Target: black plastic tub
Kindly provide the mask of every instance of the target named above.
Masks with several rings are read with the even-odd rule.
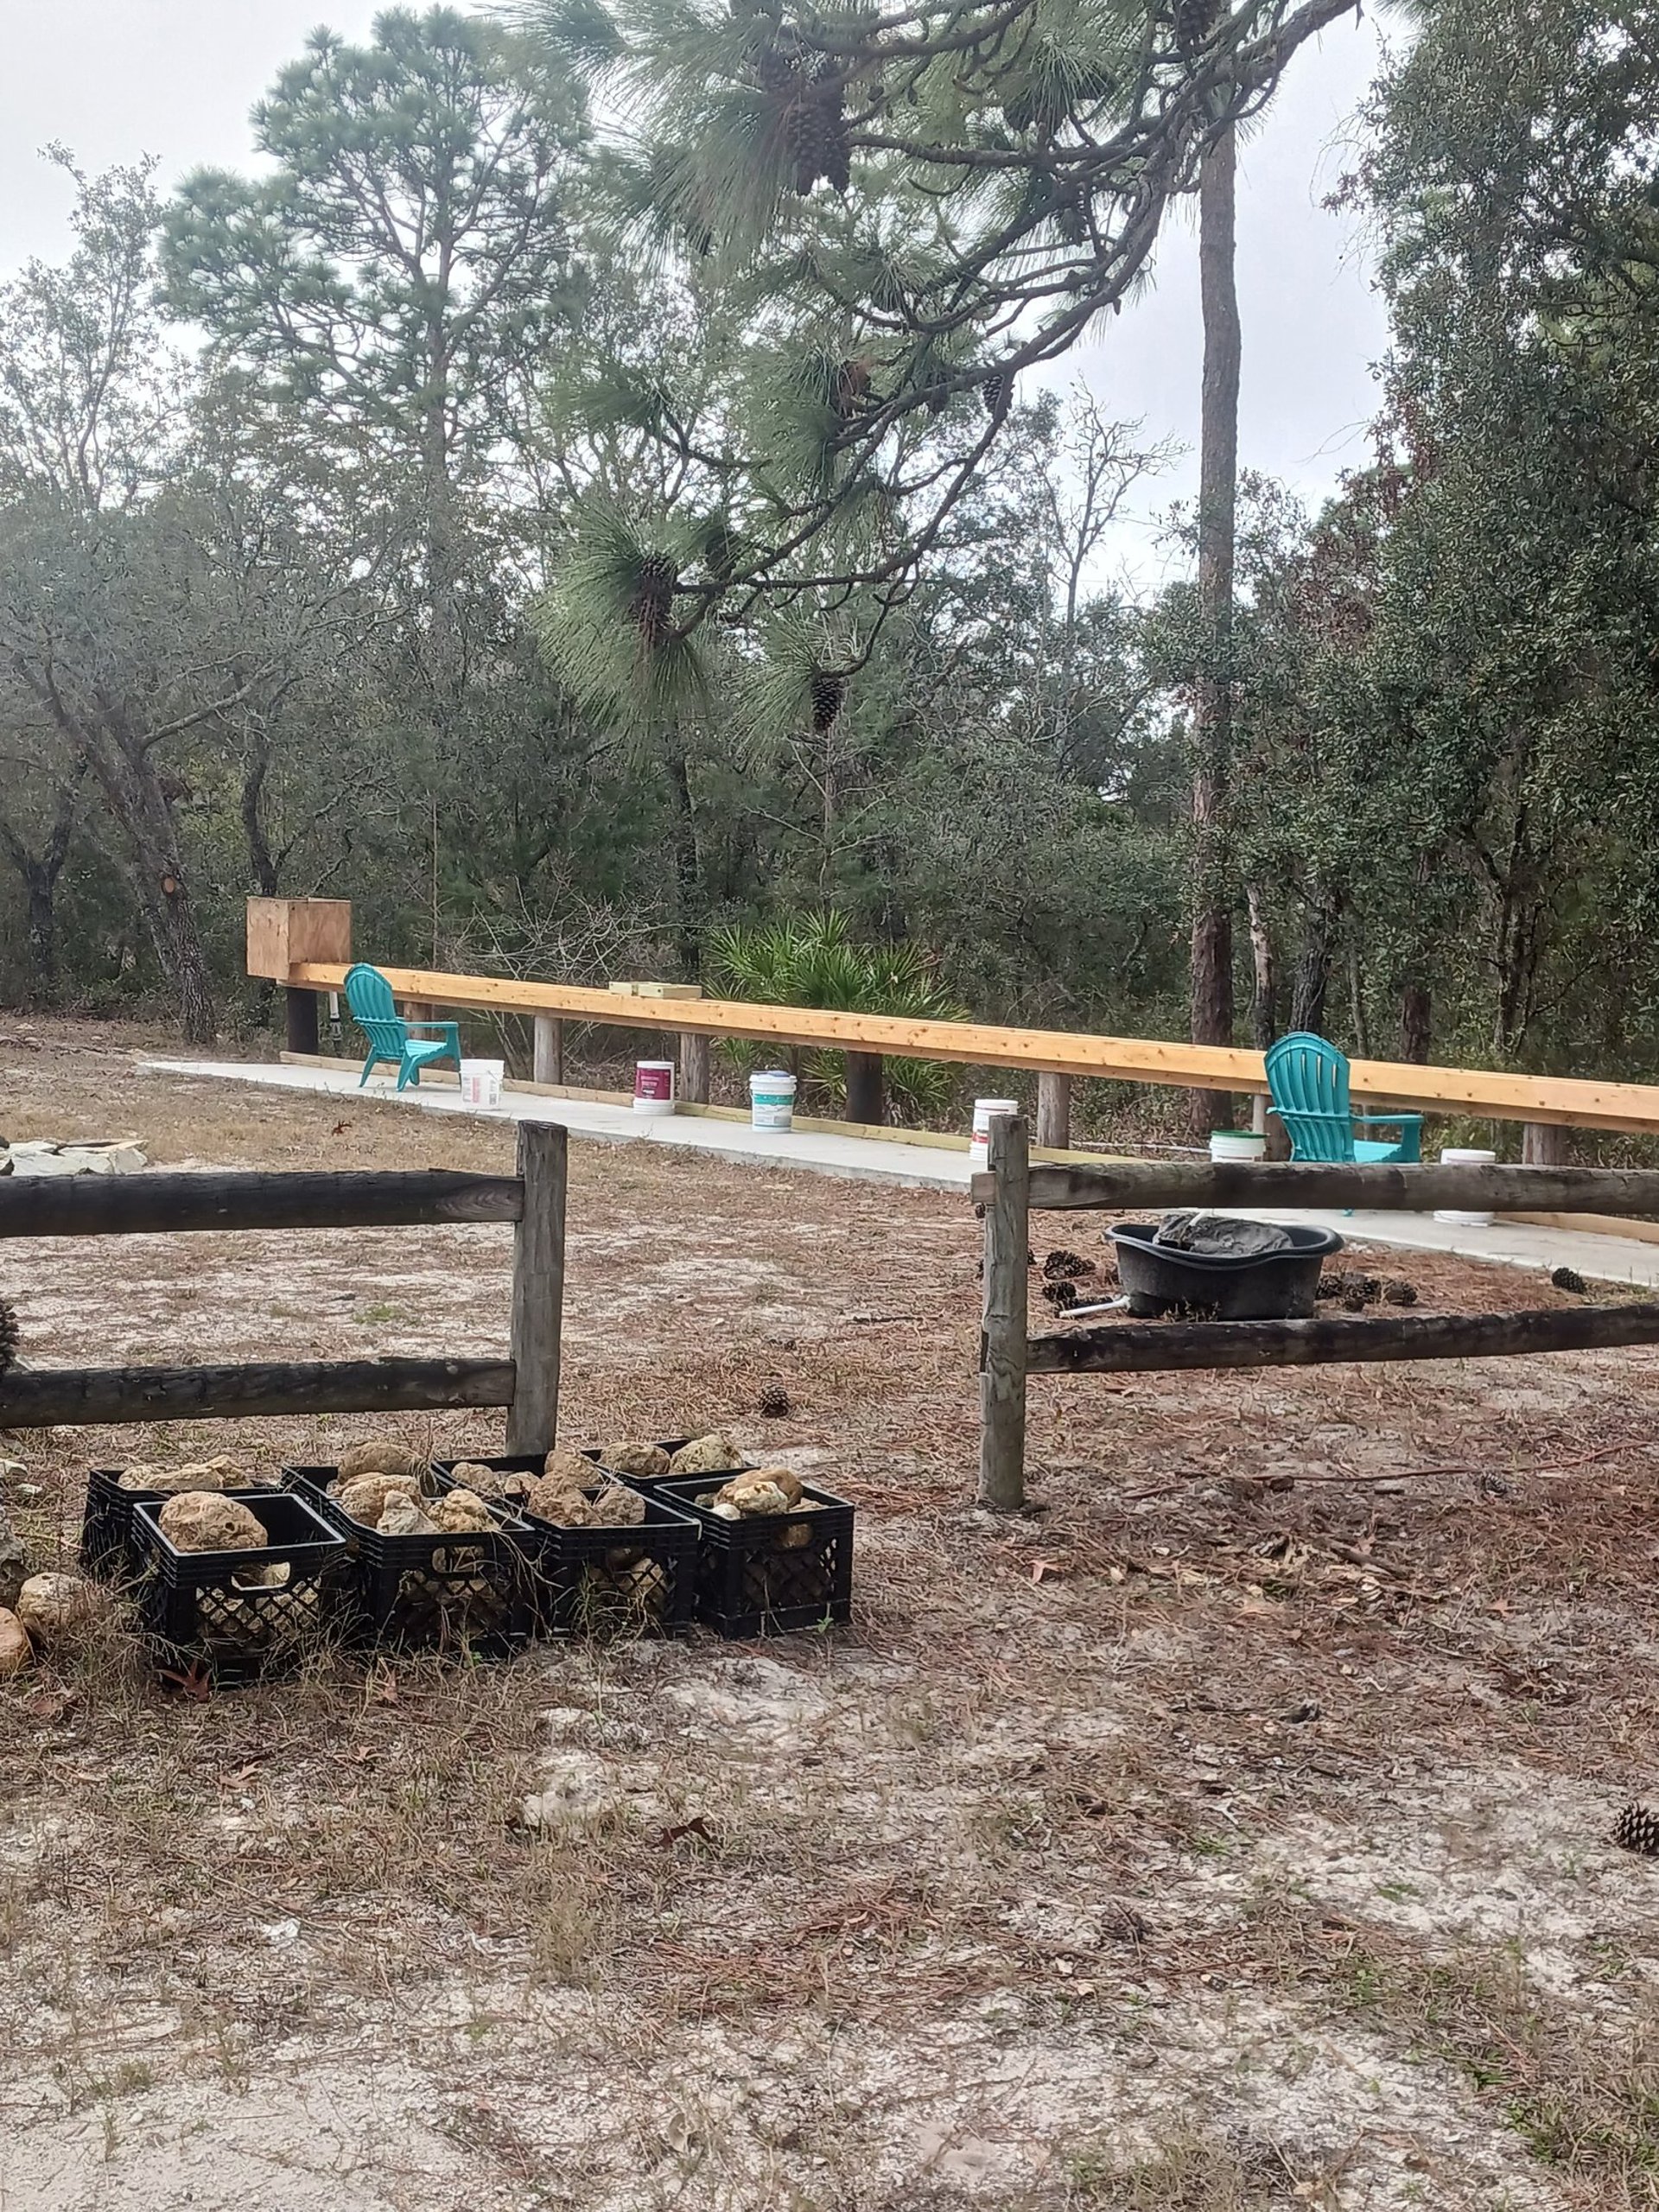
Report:
[[[1132,1314],[1146,1319],[1177,1314],[1194,1318],[1230,1319],[1308,1319],[1315,1313],[1319,1278],[1325,1260],[1343,1248],[1343,1238],[1335,1231],[1313,1226],[1279,1224],[1292,1242],[1290,1249],[1262,1256],[1211,1257],[1154,1245],[1156,1223],[1122,1223],[1111,1229],[1120,1277]]]

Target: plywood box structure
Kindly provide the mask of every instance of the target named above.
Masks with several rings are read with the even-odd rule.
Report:
[[[250,975],[288,984],[293,967],[309,963],[349,965],[352,960],[351,901],[340,899],[252,897],[248,899],[246,924],[247,970]]]

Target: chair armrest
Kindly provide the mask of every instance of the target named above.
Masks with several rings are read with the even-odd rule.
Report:
[[[1357,1126],[1402,1126],[1414,1124],[1421,1127],[1425,1116],[1420,1112],[1403,1112],[1398,1113],[1375,1115],[1355,1115],[1351,1116]]]
[[[458,1024],[454,1022],[423,1021],[408,1020],[404,1025],[408,1031],[435,1031],[448,1034],[458,1033]]]

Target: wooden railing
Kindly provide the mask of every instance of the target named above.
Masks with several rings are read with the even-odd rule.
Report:
[[[1264,1056],[1255,1051],[1070,1032],[830,1011],[715,999],[634,997],[600,989],[427,969],[382,968],[399,1000],[419,1006],[527,1016],[536,1024],[537,1077],[563,1065],[561,1024],[569,1020],[680,1034],[683,1069],[697,1071],[681,1090],[687,1098],[707,1098],[707,1040],[714,1037],[843,1050],[849,1057],[849,1092],[879,1100],[879,1087],[861,1079],[893,1055],[1034,1073],[1039,1078],[1038,1143],[1064,1149],[1069,1140],[1069,1083],[1084,1077],[1227,1093],[1267,1094]],[[1521,1122],[1538,1130],[1573,1128],[1644,1134],[1659,1133],[1659,1086],[1359,1059],[1351,1065],[1351,1092],[1359,1103]],[[300,1052],[316,1050],[315,993],[340,990],[350,960],[348,902],[250,900],[248,972],[283,983],[290,996],[290,1046]],[[319,957],[318,941],[331,936],[337,957]]]
[[[989,1132],[988,1171],[972,1179],[971,1192],[984,1213],[979,1494],[983,1503],[1010,1511],[1024,1504],[1027,1380],[1029,1374],[1081,1375],[1517,1355],[1659,1343],[1659,1302],[1474,1315],[1408,1314],[1257,1321],[1182,1319],[1116,1323],[1028,1335],[1029,1217],[1033,1210],[1105,1210],[1125,1218],[1171,1208],[1457,1210],[1524,1211],[1582,1210],[1602,1215],[1659,1212],[1659,1172],[1505,1166],[1369,1166],[1228,1163],[1032,1165],[1024,1117],[995,1118]]]
[[[568,1136],[557,1124],[524,1123],[518,1129],[518,1174],[510,1178],[445,1171],[374,1173],[168,1173],[67,1179],[16,1177],[0,1181],[0,1238],[431,1226],[458,1223],[512,1223],[515,1232],[510,1346],[506,1359],[387,1359],[152,1368],[12,1370],[0,1375],[0,1429],[49,1426],[499,1406],[507,1408],[507,1450],[543,1453],[556,1442],[561,1360]]]

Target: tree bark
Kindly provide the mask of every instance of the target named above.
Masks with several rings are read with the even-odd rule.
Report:
[[[677,899],[677,931],[681,966],[685,981],[696,981],[701,970],[701,881],[694,805],[690,783],[687,753],[683,734],[677,730],[670,733],[665,744],[664,760],[673,811],[673,854]]]
[[[1265,903],[1260,887],[1253,883],[1246,887],[1253,973],[1252,1040],[1255,1049],[1265,1052],[1274,1042],[1276,1033],[1277,970]]]
[[[73,774],[59,785],[52,826],[41,853],[31,852],[9,824],[0,820],[0,841],[23,881],[27,901],[27,933],[30,961],[29,1003],[43,1006],[53,1004],[57,995],[58,974],[55,896],[58,881],[67,857],[79,812],[79,789],[85,766],[78,765]]]
[[[1236,133],[1230,127],[1217,138],[1203,162],[1199,188],[1201,296],[1205,337],[1201,421],[1198,583],[1202,658],[1196,689],[1193,723],[1192,854],[1190,1033],[1195,1044],[1230,1045],[1233,1034],[1232,924],[1227,812],[1232,734],[1232,647],[1241,335],[1236,283]],[[1191,1102],[1193,1134],[1200,1137],[1216,1121],[1230,1122],[1232,1101],[1227,1095],[1194,1092]]]
[[[1428,989],[1419,982],[1408,982],[1402,990],[1400,1020],[1400,1052],[1402,1061],[1427,1065],[1430,1056],[1431,1032],[1431,997]]]
[[[1323,1033],[1328,988],[1335,947],[1335,935],[1344,903],[1340,892],[1326,891],[1319,893],[1311,904],[1292,988],[1290,1027],[1293,1031]]]

